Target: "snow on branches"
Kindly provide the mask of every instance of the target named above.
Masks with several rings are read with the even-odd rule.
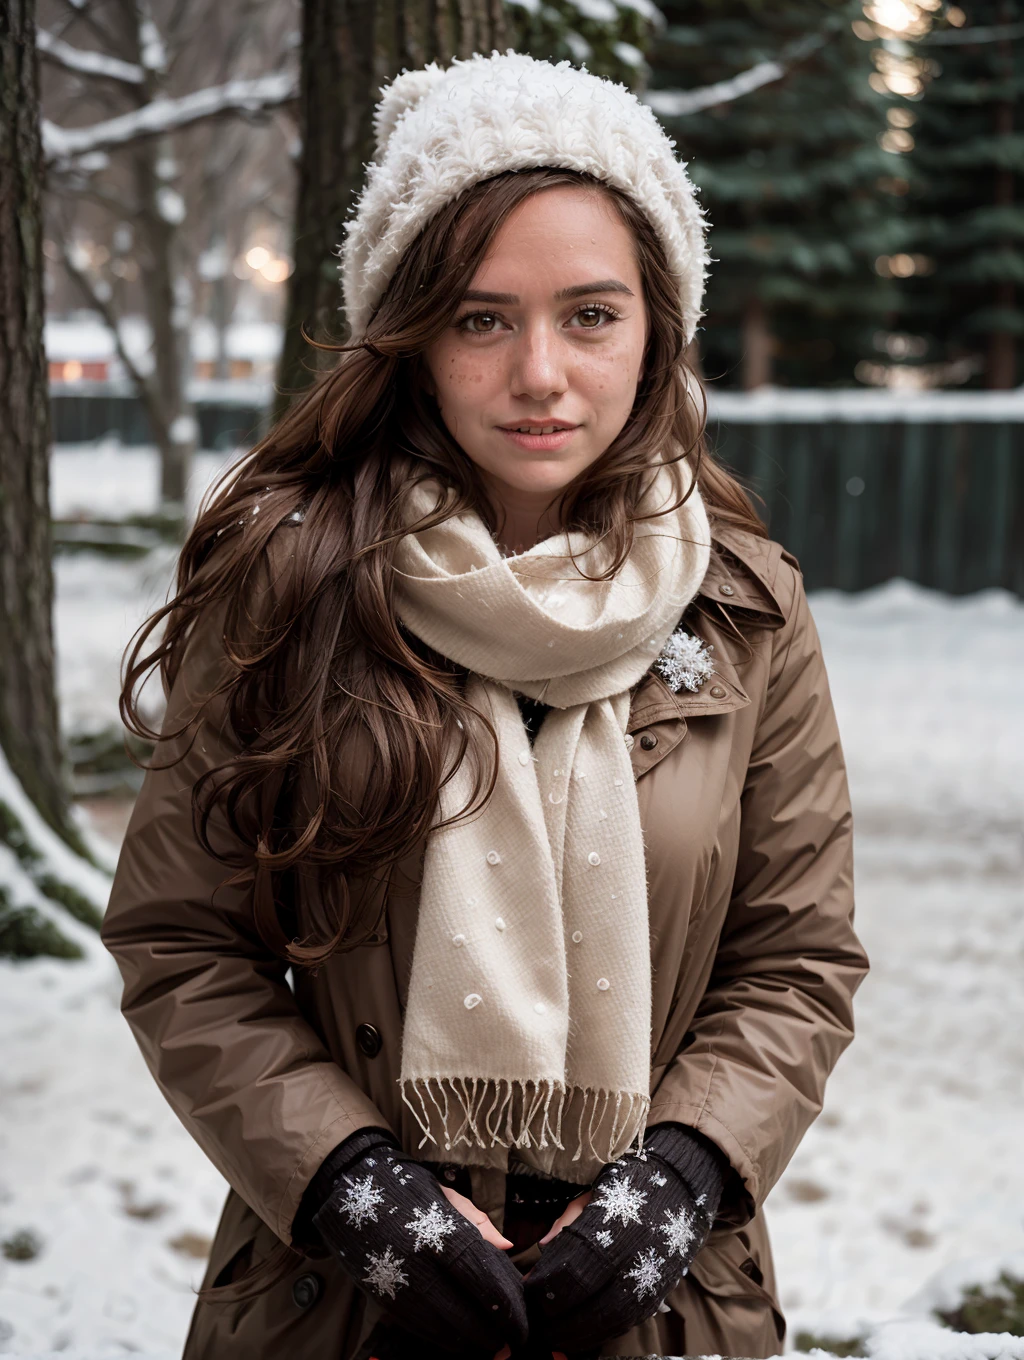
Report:
[[[159,97],[138,109],[86,127],[70,129],[60,127],[44,119],[42,124],[44,151],[48,162],[67,161],[84,154],[128,144],[145,138],[167,134],[205,119],[232,113],[257,113],[277,107],[294,99],[297,93],[296,79],[290,72],[276,72],[252,79],[237,79],[177,98]]]

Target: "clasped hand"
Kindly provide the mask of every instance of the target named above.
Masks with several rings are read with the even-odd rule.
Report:
[[[347,1167],[314,1220],[319,1232],[360,1286],[378,1300],[400,1326],[447,1354],[475,1355],[481,1360],[506,1360],[530,1339],[533,1354],[546,1347],[560,1360],[564,1351],[587,1352],[652,1316],[705,1242],[717,1205],[718,1193],[698,1203],[678,1168],[680,1140],[690,1141],[676,1125],[651,1129],[641,1154],[629,1154],[602,1169],[591,1189],[573,1200],[542,1240],[543,1256],[524,1279],[505,1254],[513,1246],[471,1200],[442,1185],[426,1167],[404,1156],[390,1135],[382,1134]]]

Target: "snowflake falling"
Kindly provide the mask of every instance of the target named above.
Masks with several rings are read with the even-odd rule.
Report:
[[[606,1224],[618,1218],[624,1227],[633,1222],[640,1223],[640,1212],[647,1199],[647,1194],[632,1185],[627,1175],[599,1186],[597,1202],[604,1212]]]
[[[680,629],[670,636],[653,666],[675,693],[684,688],[695,693],[714,672],[714,665],[710,654],[713,647]]]
[[[413,1248],[415,1253],[425,1246],[439,1252],[443,1249],[444,1239],[456,1230],[457,1225],[452,1216],[444,1211],[440,1203],[434,1201],[427,1210],[414,1209],[412,1220],[404,1226],[413,1233],[415,1240]]]
[[[655,1173],[652,1177],[653,1183],[660,1188],[664,1187],[667,1182],[667,1178],[661,1173]]]
[[[375,1185],[372,1174],[360,1180],[352,1180],[346,1177],[345,1181],[348,1188],[339,1206],[340,1211],[356,1229],[361,1229],[365,1221],[377,1222],[377,1208],[385,1199],[384,1193]]]
[[[665,1238],[668,1251],[671,1255],[685,1256],[697,1235],[693,1219],[684,1207],[676,1213],[666,1211],[665,1220],[660,1229]]]
[[[613,1235],[607,1230],[601,1230],[595,1233],[595,1238],[603,1247],[607,1248],[611,1246],[613,1242]]]
[[[638,1299],[658,1290],[662,1279],[662,1268],[665,1263],[653,1247],[637,1254],[632,1270],[626,1273],[626,1278],[634,1280],[634,1293]]]
[[[390,1245],[382,1253],[367,1255],[367,1273],[363,1278],[363,1283],[367,1284],[381,1296],[385,1295],[394,1300],[398,1288],[409,1283],[408,1279],[401,1267],[404,1259],[394,1254]]]

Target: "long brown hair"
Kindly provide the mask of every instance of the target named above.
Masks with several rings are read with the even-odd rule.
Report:
[[[559,495],[560,525],[605,536],[614,548],[611,573],[625,560],[655,454],[670,449],[690,462],[710,517],[763,535],[764,529],[743,489],[708,454],[704,441],[706,406],[701,386],[688,368],[677,289],[658,238],[643,212],[625,194],[577,171],[543,168],[502,174],[477,184],[437,213],[407,250],[360,344],[328,346],[341,356],[256,447],[225,475],[201,511],[180,555],[175,595],[141,627],[128,652],[120,709],[130,731],[158,742],[180,739],[186,728],[158,736],[139,713],[139,686],[154,666],[170,690],[194,632],[215,618],[224,638],[225,677],[211,697],[222,703],[242,749],[230,765],[203,774],[192,791],[195,834],[211,854],[209,818],[217,805],[255,864],[254,916],[261,938],[290,963],[316,967],[335,952],[367,941],[374,928],[350,887],[373,879],[421,842],[432,823],[453,735],[460,759],[481,718],[466,704],[459,668],[426,649],[399,624],[393,607],[391,567],[405,493],[417,479],[433,475],[446,488],[446,499],[424,525],[471,507],[495,530],[494,513],[474,465],[450,435],[424,381],[423,352],[449,326],[499,227],[530,194],[562,184],[606,193],[634,236],[650,331],[634,407],[623,429],[602,456]],[[293,903],[301,891],[300,936],[289,938],[280,925],[277,902]],[[270,607],[253,608],[256,581],[278,576]],[[274,567],[286,534],[288,570]],[[356,772],[351,752],[373,752]],[[242,810],[257,805],[263,809],[254,823]]]

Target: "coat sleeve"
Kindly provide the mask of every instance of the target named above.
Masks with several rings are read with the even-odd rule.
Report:
[[[742,794],[738,855],[732,893],[709,980],[683,1048],[666,1070],[652,1101],[649,1123],[675,1120],[695,1127],[720,1146],[736,1173],[718,1218],[731,1226],[743,1226],[761,1206],[821,1108],[826,1079],[853,1035],[852,998],[868,967],[853,927],[852,820],[844,761],[818,637],[798,572],[784,565],[792,577],[793,602],[785,624],[774,633],[770,674]]]
[[[237,869],[204,851],[193,831],[191,790],[200,773],[229,761],[239,748],[220,702],[213,702],[187,737],[158,744],[153,767],[147,773],[124,840],[101,936],[119,966],[124,985],[122,1009],[153,1076],[182,1123],[233,1188],[285,1242],[291,1242],[291,1224],[308,1181],[328,1153],[353,1131],[367,1126],[390,1127],[377,1109],[331,1058],[319,1036],[301,1015],[286,977],[286,965],[263,945],[252,923],[252,888],[221,886]],[[164,731],[171,733],[192,713],[225,664],[220,627],[208,619],[192,640],[169,698]],[[211,816],[210,840],[217,849],[246,855],[218,815]]]

